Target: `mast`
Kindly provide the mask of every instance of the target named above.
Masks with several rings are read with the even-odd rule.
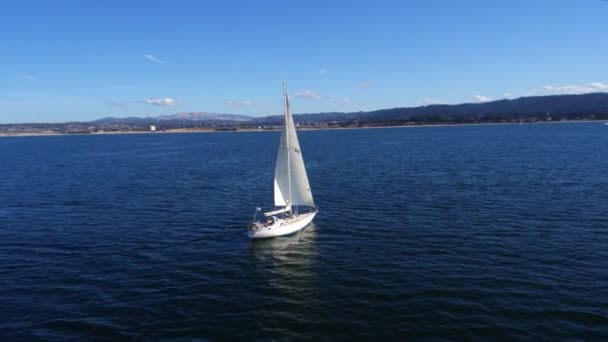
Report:
[[[289,131],[288,127],[289,115],[289,105],[287,92],[285,83],[283,83],[284,106],[285,116],[284,120],[285,132],[287,155],[287,165],[289,195],[289,204],[288,202],[289,209],[289,213],[292,214],[292,196],[291,177],[290,160],[290,156]]]
[[[274,189],[274,200],[275,206],[284,208],[285,212],[298,213],[298,206],[302,205],[314,207],[314,203],[296,131],[295,126],[291,112],[288,93],[285,85],[283,85],[284,109],[284,125],[281,136],[275,166]],[[295,204],[296,208],[292,208]]]

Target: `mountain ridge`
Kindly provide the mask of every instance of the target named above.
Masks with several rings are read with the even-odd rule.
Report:
[[[89,122],[96,123],[117,123],[140,122],[146,122],[155,121],[159,122],[168,121],[195,121],[208,122],[231,121],[239,122],[252,120],[254,118],[251,116],[236,114],[215,113],[207,112],[177,112],[179,113],[147,117],[136,117],[132,116],[123,118],[119,117],[106,117],[94,120]]]
[[[435,104],[413,107],[398,107],[368,111],[305,113],[294,114],[294,121],[299,122],[317,123],[338,122],[366,122],[437,121],[457,122],[487,120],[526,119],[542,116],[555,116],[562,118],[573,119],[577,116],[593,114],[603,116],[608,114],[608,93],[590,93],[586,94],[532,96],[513,99],[503,99],[479,103],[443,104]],[[154,117],[131,117],[121,118],[109,117],[91,121],[95,123],[109,123],[186,122],[265,125],[280,124],[282,120],[282,115],[272,115],[259,117],[237,114],[229,114],[205,112],[182,112]]]
[[[386,126],[429,124],[451,124],[474,123],[553,121],[562,120],[608,120],[608,93],[602,92],[573,95],[554,95],[522,97],[514,99],[504,99],[479,103],[445,104],[436,104],[414,107],[399,107],[369,111],[306,113],[294,114],[294,120],[303,127],[314,128]],[[0,132],[38,132],[42,131],[67,132],[132,131],[149,131],[153,125],[160,130],[186,129],[219,130],[252,129],[267,129],[282,125],[284,115],[274,115],[258,117],[236,114],[204,112],[182,112],[154,117],[107,117],[85,122],[0,124]]]
[[[531,96],[512,99],[503,99],[479,103],[443,104],[436,104],[414,107],[399,107],[369,111],[316,113],[294,114],[294,119],[298,122],[308,122],[353,121],[366,123],[379,122],[453,122],[496,121],[516,119],[526,119],[546,117],[572,119],[579,117],[593,115],[608,119],[608,93],[598,93]],[[282,120],[282,115],[253,118],[252,123],[276,123]]]

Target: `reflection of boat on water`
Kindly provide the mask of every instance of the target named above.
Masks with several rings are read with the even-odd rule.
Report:
[[[256,319],[270,330],[295,322],[302,322],[301,310],[312,311],[323,306],[316,297],[319,292],[318,266],[316,262],[317,255],[316,226],[312,222],[308,227],[292,235],[267,239],[253,240],[250,244],[250,255],[253,262],[249,281],[255,284],[254,291],[263,295],[263,299],[257,304]]]
[[[292,234],[302,229],[311,223],[317,212],[312,195],[297,135],[293,118],[290,111],[289,102],[285,84],[283,88],[284,106],[284,123],[275,166],[274,187],[274,204],[277,209],[264,213],[265,221],[256,221],[257,214],[261,209],[257,208],[252,224],[249,230],[249,237],[255,239],[275,237]]]
[[[314,223],[310,223],[307,230],[301,230],[292,235],[280,237],[275,239],[260,239],[255,241],[251,246],[251,250],[255,257],[261,261],[269,259],[278,259],[280,260],[287,257],[287,254],[293,254],[308,258],[314,254],[314,244],[316,236],[316,228]]]

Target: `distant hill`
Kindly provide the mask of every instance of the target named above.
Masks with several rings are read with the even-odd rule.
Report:
[[[239,122],[250,121],[254,117],[243,115],[200,112],[182,112],[173,114],[153,117],[126,117],[122,118],[110,117],[102,118],[91,122],[93,123],[100,124],[152,124],[162,122],[199,122],[203,123],[206,122],[213,123],[224,122],[228,123],[233,122]]]
[[[294,119],[302,127],[311,128],[358,127],[435,124],[557,121],[562,120],[608,120],[608,93],[591,93],[579,95],[559,95],[524,97],[513,99],[506,99],[482,103],[468,103],[452,105],[434,105],[385,109],[366,112],[352,112],[346,113],[334,112],[310,114],[295,114]],[[77,133],[149,131],[151,125],[156,125],[159,131],[178,129],[209,130],[232,130],[252,128],[272,129],[282,124],[283,115],[260,117],[254,117],[243,115],[200,112],[185,112],[154,117],[128,117],[122,118],[108,117],[89,122],[0,124],[0,134],[12,134],[28,132],[41,133]]]
[[[138,123],[143,124],[150,121],[154,121],[155,119],[154,118],[146,117],[105,117],[90,122],[90,123],[99,124],[110,124],[133,123]]]
[[[494,121],[520,119],[524,120],[534,118],[542,119],[550,117],[554,120],[561,119],[608,118],[608,93],[592,93],[579,95],[560,95],[525,97],[514,99],[506,99],[481,103],[469,103],[453,105],[433,105],[410,108],[402,108],[386,109],[364,113],[356,119],[366,122],[379,121],[430,120],[459,122],[460,121]]]
[[[426,122],[435,123],[439,122],[454,123],[477,122],[493,122],[550,118],[554,120],[565,119],[569,120],[578,119],[608,119],[608,93],[592,93],[577,95],[559,95],[524,97],[513,99],[506,99],[481,103],[468,103],[452,105],[439,104],[415,107],[406,107],[386,109],[364,112],[338,112],[294,114],[295,122],[313,124],[339,122],[348,123],[357,122],[365,124],[378,124],[414,122]],[[202,124],[220,124],[229,125],[233,124],[246,125],[276,125],[281,124],[283,119],[282,115],[255,117],[243,115],[200,112],[185,112],[144,118],[137,117],[117,118],[110,117],[93,121],[94,123],[137,124],[171,123],[171,126]]]
[[[608,93],[591,93],[578,95],[559,95],[524,97],[513,99],[506,99],[481,103],[468,103],[453,105],[434,105],[385,109],[366,112],[299,114],[294,114],[294,120],[301,123],[358,122],[369,124],[374,123],[435,122],[457,123],[486,121],[493,122],[517,120],[542,119],[550,118],[554,120],[565,119],[569,120],[580,119],[608,119]],[[251,119],[250,124],[279,124],[283,117],[279,115]]]
[[[155,119],[160,120],[177,120],[200,121],[233,121],[237,122],[248,121],[254,118],[253,117],[244,115],[232,114],[209,113],[205,112],[184,112],[168,115],[157,116]]]
[[[339,112],[329,112],[325,113],[293,114],[295,122],[323,123],[336,121],[339,122],[355,120],[366,114],[366,112],[355,112],[351,113]],[[270,116],[253,118],[249,123],[254,124],[270,125],[277,124],[281,124],[283,121],[283,115]]]

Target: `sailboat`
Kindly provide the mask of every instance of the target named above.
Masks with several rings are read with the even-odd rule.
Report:
[[[263,213],[263,220],[256,220],[261,209],[257,208],[248,233],[249,237],[253,239],[277,237],[292,234],[304,228],[311,223],[318,211],[314,202],[297,135],[292,115],[290,111],[289,100],[285,84],[283,84],[284,112],[284,123],[276,160],[274,180],[274,200],[275,210]]]

